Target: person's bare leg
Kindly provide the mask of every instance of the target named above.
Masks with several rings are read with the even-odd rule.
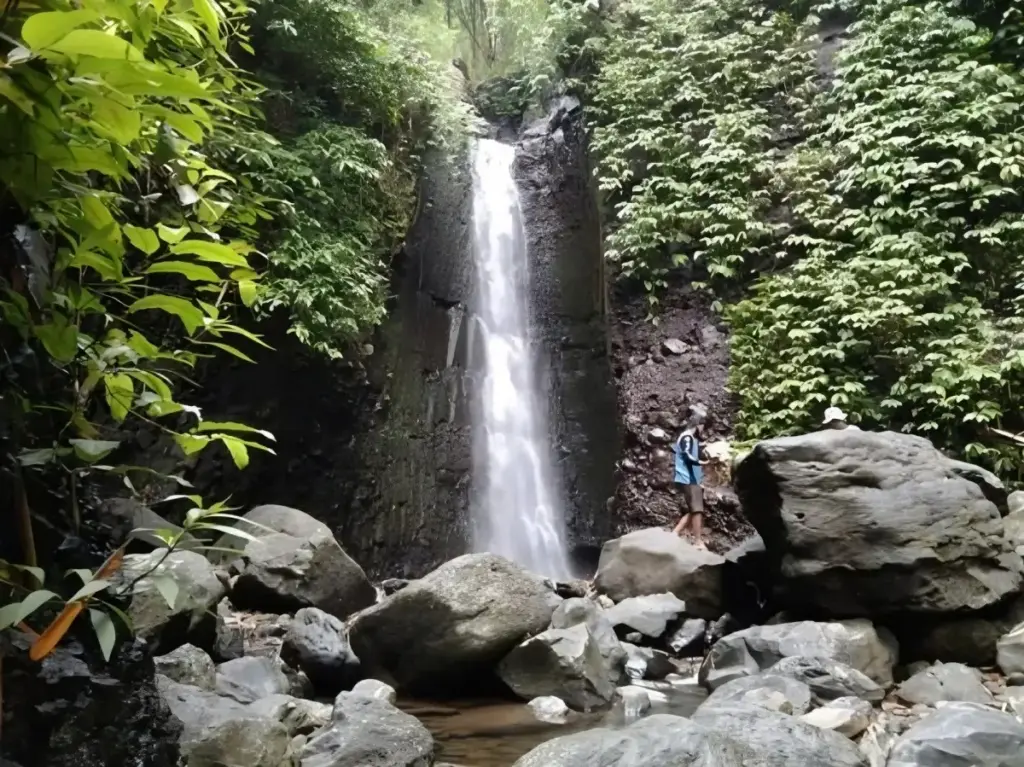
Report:
[[[703,535],[703,513],[692,514],[692,528],[696,545],[702,548],[706,548]]]
[[[683,536],[690,525],[690,518],[691,516],[688,512],[683,514],[679,521],[672,532],[678,536]]]

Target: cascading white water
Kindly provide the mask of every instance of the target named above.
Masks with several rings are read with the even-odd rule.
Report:
[[[473,198],[474,250],[477,279],[476,316],[472,346],[482,353],[474,410],[474,548],[502,555],[537,573],[556,578],[569,576],[562,505],[548,437],[545,402],[529,330],[527,247],[517,189],[512,174],[515,148],[492,140],[478,140],[473,150]]]

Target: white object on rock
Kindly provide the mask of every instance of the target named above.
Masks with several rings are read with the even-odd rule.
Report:
[[[358,682],[351,690],[351,694],[363,696],[376,699],[384,700],[393,705],[396,703],[397,697],[396,690],[391,686],[378,680],[372,679],[366,679]]]
[[[833,730],[851,739],[859,735],[870,726],[873,709],[870,703],[859,698],[850,696],[836,699],[822,707],[803,715],[801,720],[823,729]]]
[[[565,723],[570,711],[566,703],[556,696],[542,696],[532,699],[527,705],[528,707],[539,721],[555,724],[561,724]]]

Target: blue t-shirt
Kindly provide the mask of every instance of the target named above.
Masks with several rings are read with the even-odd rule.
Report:
[[[699,464],[699,442],[694,434],[684,432],[674,444],[673,448],[675,455],[675,471],[674,482],[685,485],[701,483],[703,478],[702,468]]]

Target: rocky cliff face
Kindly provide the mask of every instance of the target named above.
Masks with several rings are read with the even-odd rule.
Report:
[[[358,485],[347,514],[339,520],[340,534],[349,551],[373,574],[419,576],[439,563],[469,550],[468,506],[471,453],[467,398],[464,385],[467,306],[472,298],[471,223],[471,181],[466,158],[452,165],[435,156],[429,159],[420,192],[420,207],[395,277],[393,307],[375,342],[375,352],[369,363],[369,378],[379,395],[371,422],[357,438],[360,465]]]
[[[615,490],[614,468],[620,445],[618,413],[608,351],[605,290],[600,221],[588,157],[583,115],[578,103],[566,97],[547,116],[529,127],[518,145],[516,167],[531,260],[531,298],[536,336],[546,354],[550,424],[567,502],[566,512],[574,558],[584,570],[612,529],[608,502]]]

